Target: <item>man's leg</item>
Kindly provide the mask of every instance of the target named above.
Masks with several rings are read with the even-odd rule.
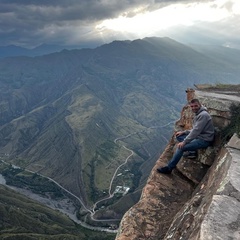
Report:
[[[189,135],[187,134],[184,133],[184,134],[177,136],[176,137],[177,141],[180,142],[184,141],[184,139]]]
[[[170,170],[174,169],[180,160],[182,156],[184,151],[186,151],[182,148],[183,149],[177,148],[172,158],[169,162],[167,166]]]
[[[197,151],[195,150],[193,151],[185,151],[183,154],[184,157],[192,158],[196,158],[197,154]],[[187,134],[183,134],[181,135],[176,137],[176,139],[180,142],[184,141],[184,139],[189,135]]]
[[[172,158],[169,162],[167,166],[163,168],[158,169],[158,172],[163,173],[167,173],[167,174],[171,173],[171,172],[176,166],[180,160],[183,154],[183,152],[188,151],[195,151],[198,149],[203,148],[207,148],[210,144],[210,143],[203,140],[198,139],[194,139],[194,140],[187,144],[181,149],[177,148],[177,149]]]
[[[184,157],[192,158],[196,158],[197,154],[197,151],[185,151],[183,154]],[[179,136],[176,136],[176,139],[180,142],[184,141],[184,139],[189,135],[187,134],[183,134]]]
[[[175,166],[179,161],[181,158],[183,154],[180,149],[177,149],[175,153],[172,158],[173,159],[169,162],[168,166],[166,166],[162,168],[158,168],[157,171],[160,173],[170,174],[173,171],[171,170],[175,167],[171,167],[171,165]],[[183,135],[176,136],[177,141],[180,142],[184,141],[184,140],[187,136],[189,134],[181,134]],[[170,167],[169,165],[170,163]]]

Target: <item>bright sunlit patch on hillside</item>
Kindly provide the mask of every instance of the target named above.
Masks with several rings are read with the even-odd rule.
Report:
[[[179,25],[190,26],[197,22],[212,22],[219,21],[229,16],[232,12],[237,12],[239,8],[239,4],[234,2],[230,2],[231,8],[229,11],[229,1],[225,0],[219,0],[209,3],[203,3],[179,4],[173,4],[167,7],[151,12],[140,13],[130,19],[124,16],[121,16],[115,19],[109,19],[104,21],[96,27],[100,32],[106,30],[113,30],[119,32],[145,34],[153,33],[157,31],[166,29],[175,26]],[[226,4],[228,1],[228,5]]]

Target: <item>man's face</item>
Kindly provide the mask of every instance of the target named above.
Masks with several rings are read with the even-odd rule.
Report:
[[[201,106],[199,103],[191,103],[190,106],[193,112],[196,113],[197,113]]]

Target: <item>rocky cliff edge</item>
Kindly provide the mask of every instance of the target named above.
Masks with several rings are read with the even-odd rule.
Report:
[[[175,149],[176,141],[173,135],[161,156],[160,156],[151,172],[145,187],[144,188],[139,202],[127,211],[122,219],[116,240],[136,240],[145,239],[158,240],[165,239],[177,240],[181,239],[186,240],[209,240],[216,239],[220,240],[233,239],[240,239],[240,140],[235,133],[227,144],[223,145],[219,133],[223,128],[229,124],[231,104],[240,104],[240,96],[239,91],[224,89],[209,89],[202,86],[196,86],[196,89],[187,89],[187,102],[193,98],[199,98],[203,105],[206,106],[213,119],[216,130],[216,137],[213,146],[199,151],[198,158],[193,160],[182,158],[177,167],[171,175],[164,175],[156,172],[157,168],[165,165],[171,157]],[[174,132],[181,129],[190,129],[193,117],[188,105],[182,108],[180,119],[176,122]]]

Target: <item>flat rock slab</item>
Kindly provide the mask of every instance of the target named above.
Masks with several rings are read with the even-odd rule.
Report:
[[[240,151],[240,139],[238,138],[236,133],[235,133],[227,144],[227,147],[230,147],[235,149],[239,149]]]
[[[200,236],[199,240],[225,240],[230,239],[234,240],[240,239],[240,202],[233,198],[228,196],[224,196],[214,195],[212,201],[212,202],[203,222],[201,227]]]
[[[200,236],[199,240],[213,240],[240,239],[240,162],[239,160],[240,150],[238,149],[240,140],[235,134],[231,139],[227,145],[228,147],[227,149],[228,153],[225,157],[229,159],[230,163],[229,169],[226,169],[227,173],[225,177],[223,178],[215,195],[213,195],[212,201],[201,225]]]

